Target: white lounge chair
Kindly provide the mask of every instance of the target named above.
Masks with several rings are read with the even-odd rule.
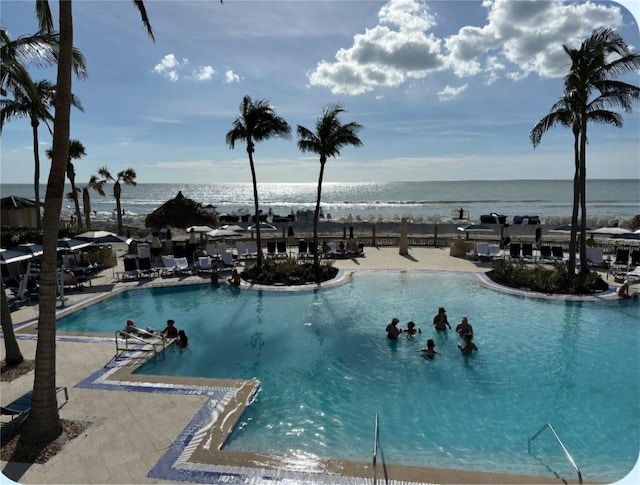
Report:
[[[175,263],[176,267],[176,272],[181,273],[191,273],[191,268],[186,257],[181,257],[179,258],[174,258]]]
[[[162,255],[163,268],[161,273],[161,277],[174,276],[177,270],[176,262],[173,255]]]
[[[229,251],[224,251],[221,255],[221,260],[224,267],[233,267],[235,266],[235,262],[234,262],[232,253]]]
[[[208,255],[203,257],[198,257],[198,272],[211,273],[213,272],[213,268],[212,266],[211,259]]]
[[[253,241],[250,241],[246,243],[246,247],[247,257],[252,258],[256,258],[258,253],[257,248],[257,242]]]

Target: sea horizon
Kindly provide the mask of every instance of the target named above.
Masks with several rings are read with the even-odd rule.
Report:
[[[439,222],[451,219],[453,213],[462,209],[468,212],[470,221],[478,221],[482,215],[496,213],[509,217],[537,215],[543,223],[563,224],[570,220],[573,197],[573,180],[528,179],[524,180],[500,180],[373,182],[324,182],[322,186],[322,206],[324,214],[334,220],[353,218],[384,220],[398,220],[402,217],[429,222]],[[215,208],[220,213],[254,212],[253,187],[251,183],[223,182],[206,184],[172,183],[139,183],[135,186],[122,185],[121,203],[126,216],[133,217],[148,214],[181,192],[186,197]],[[632,218],[640,213],[640,179],[594,179],[587,182],[587,213],[590,224],[601,226],[612,225],[628,226]],[[261,211],[282,215],[315,209],[317,186],[316,182],[284,183],[258,183],[259,200]],[[115,216],[115,201],[111,183],[105,187],[105,198],[91,190],[91,209],[97,219],[108,220]],[[0,183],[0,197],[15,196],[33,199],[33,183],[14,184]],[[64,199],[61,217],[66,218],[72,214],[72,200]],[[41,201],[46,193],[46,184],[40,184]],[[71,192],[68,183],[64,192]]]

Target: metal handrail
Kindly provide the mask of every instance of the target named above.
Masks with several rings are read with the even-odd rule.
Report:
[[[157,357],[158,351],[157,345],[161,345],[161,349],[164,355],[166,342],[164,336],[159,336],[157,335],[142,329],[138,329],[138,334],[135,334],[124,331],[115,331],[116,355],[121,351],[129,350],[129,342],[133,341],[144,346],[150,346],[153,351],[154,357]],[[124,347],[119,347],[119,337],[124,337]],[[151,338],[154,340],[148,341],[138,335],[143,333],[147,338]],[[136,350],[145,350],[140,348]]]
[[[379,419],[377,411],[375,415],[374,428],[373,453],[372,461],[373,475],[373,484],[375,485],[377,483],[376,472],[377,448],[378,446],[378,421]]]
[[[548,428],[553,434],[556,440],[561,447],[566,457],[576,472],[578,477],[579,484],[583,483],[582,475],[580,470],[578,466],[569,452],[559,437],[552,425],[548,421],[542,427],[534,436],[528,439],[528,449],[529,455],[531,452],[531,445],[532,441],[538,437],[544,430]]]

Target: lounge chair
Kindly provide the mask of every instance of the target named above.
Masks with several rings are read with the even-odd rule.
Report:
[[[157,275],[157,270],[151,266],[151,260],[150,256],[145,258],[139,258],[138,261],[139,276],[142,277],[155,278]]]
[[[233,267],[235,266],[235,262],[234,262],[232,253],[229,251],[225,251],[225,252],[221,254],[221,261],[224,267]]]
[[[616,251],[616,257],[613,263],[613,270],[618,271],[628,271],[629,265],[629,253],[630,253],[629,249],[624,249],[618,248]]]
[[[308,244],[306,240],[300,240],[298,243],[298,256],[299,258],[303,258],[307,256],[308,248]]]
[[[601,248],[593,247],[587,247],[586,250],[588,264],[592,266],[606,268],[608,264],[604,260],[603,256],[603,252]]]
[[[276,242],[274,241],[267,241],[267,256],[272,257],[276,257]]]
[[[175,276],[177,269],[175,259],[173,255],[162,255],[163,268],[161,274],[162,277]]]
[[[10,416],[10,421],[6,422],[2,421],[2,427],[10,425],[17,425],[27,417],[31,409],[31,402],[33,391],[29,391],[9,404],[1,407],[1,415],[6,416]],[[58,410],[68,402],[68,391],[66,386],[60,386],[56,388],[56,393],[64,392],[64,403],[58,405]],[[3,428],[3,436],[5,430]]]
[[[257,248],[257,243],[254,241],[250,241],[246,243],[247,258],[257,258],[258,251]]]
[[[522,257],[527,260],[531,261],[535,259],[533,255],[533,244],[531,243],[522,243]]]
[[[286,258],[287,256],[287,246],[286,241],[277,241],[276,245],[277,253],[278,257],[282,258]]]
[[[556,261],[563,261],[564,259],[564,255],[562,246],[553,246],[552,245],[551,250],[552,259]]]
[[[207,243],[206,246],[206,251],[207,255],[215,259],[219,259],[219,256],[217,250],[217,244],[215,243]]]
[[[476,256],[482,260],[482,259],[486,259],[490,257],[489,252],[489,244],[485,242],[478,242],[476,243],[475,252]]]
[[[211,259],[208,255],[203,257],[198,257],[198,264],[197,271],[200,273],[212,273],[213,271],[212,262],[211,264]]]
[[[176,272],[181,274],[186,273],[191,274],[192,270],[192,269],[186,257],[174,257],[174,259],[176,267]]]
[[[551,247],[547,245],[545,245],[540,247],[540,260],[545,261],[551,261],[553,260]]]
[[[630,266],[634,268],[636,268],[640,266],[640,251],[639,249],[635,249],[631,251],[630,258]]]
[[[139,279],[140,273],[138,269],[137,264],[136,258],[132,257],[125,257],[123,260],[124,267],[124,271],[116,273],[119,281],[124,281],[128,279]]]
[[[27,289],[29,277],[28,274],[24,274],[21,278],[17,289],[11,289],[15,292],[11,295],[8,295],[7,297],[10,309],[16,309],[30,301],[30,295]]]
[[[239,260],[240,259],[244,259],[248,258],[247,246],[245,242],[239,241],[235,243],[236,252]]]
[[[521,244],[519,243],[515,243],[511,242],[509,246],[510,258],[513,259],[520,259],[521,257]]]

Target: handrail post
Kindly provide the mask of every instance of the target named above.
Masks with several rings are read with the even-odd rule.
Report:
[[[376,474],[377,448],[378,444],[378,423],[379,417],[377,411],[375,415],[374,426],[373,452],[372,462],[373,474],[373,484],[376,485],[377,481]]]
[[[573,458],[559,437],[552,425],[548,421],[538,432],[528,439],[528,452],[531,453],[531,445],[532,441],[538,437],[544,430],[548,428],[552,433],[565,454],[565,456],[576,472],[578,477],[579,484],[583,483],[582,475],[580,470]]]

